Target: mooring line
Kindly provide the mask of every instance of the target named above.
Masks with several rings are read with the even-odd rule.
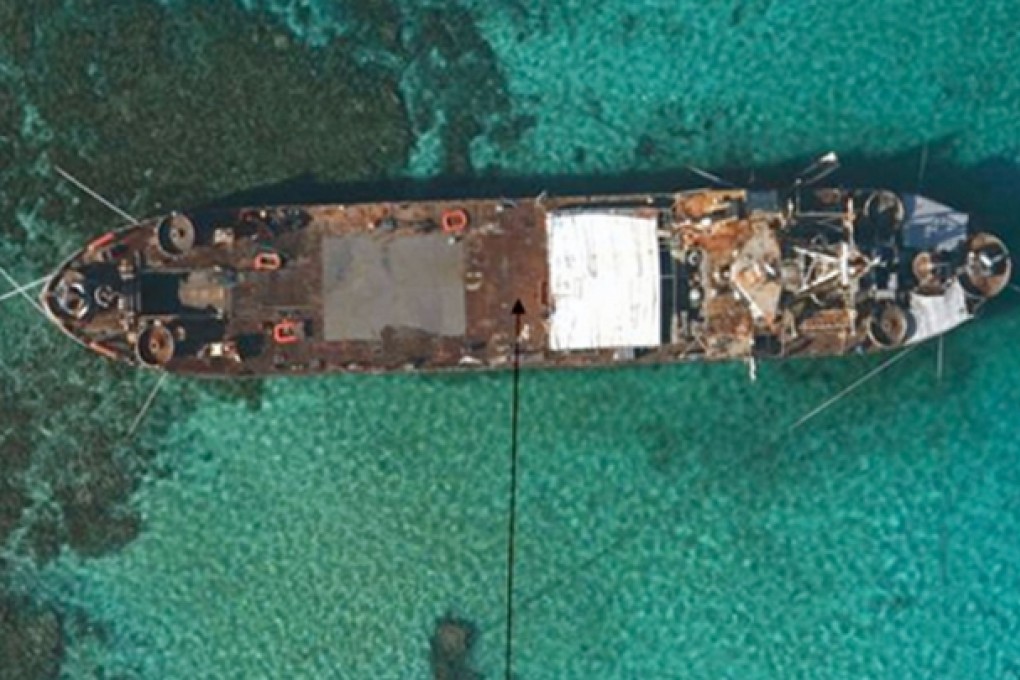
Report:
[[[54,165],[54,170],[65,179],[73,184],[81,190],[132,224],[138,224],[138,220],[89,187],[59,166]]]
[[[606,558],[617,553],[640,536],[654,520],[660,519],[676,509],[684,498],[665,503],[655,509],[650,520],[637,529],[629,529],[617,532],[613,538],[600,548],[561,572],[521,598],[517,608],[528,608],[549,594],[565,586],[572,580]],[[774,450],[785,439],[791,436],[795,428],[820,411],[817,407],[813,413],[806,416],[789,428],[774,431],[771,436],[760,440],[757,446],[753,446],[747,455],[733,460],[721,467],[716,476],[722,480],[763,453]],[[894,356],[844,390],[836,398],[831,399],[820,407],[828,407],[838,399],[906,356],[921,345],[915,345]]]
[[[937,345],[936,370],[937,383],[941,383],[944,370],[944,345],[945,335],[943,334],[938,336]]]
[[[798,420],[788,428],[791,432],[796,429],[842,399],[856,389],[915,350],[921,345],[919,344],[911,347],[890,358],[874,369],[832,397],[821,404]]]
[[[154,401],[164,381],[169,374],[165,372],[163,372],[136,416],[127,433],[126,439],[130,439]]]
[[[922,146],[919,164],[918,178],[916,184],[916,193],[920,193],[923,187],[923,182],[926,174],[929,152],[929,145],[927,141]]]
[[[20,284],[0,265],[0,275],[14,288],[14,292],[21,295],[26,300],[41,314],[45,317],[46,316],[45,312],[37,301],[30,297],[27,293],[24,286]]]
[[[0,302],[1,302],[14,297],[24,292],[26,292],[46,282],[49,278],[49,276],[45,276],[33,281],[19,286],[12,290],[0,295]]]

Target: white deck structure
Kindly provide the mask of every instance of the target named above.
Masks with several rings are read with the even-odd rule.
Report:
[[[910,311],[916,322],[916,328],[913,335],[907,340],[908,344],[915,344],[944,333],[970,320],[973,316],[968,311],[964,290],[959,281],[954,281],[942,295],[928,296],[915,293],[910,293]]]
[[[550,214],[547,219],[551,301],[553,310],[550,321],[550,349],[555,350],[575,350],[659,346],[661,342],[660,272],[656,219],[601,212],[566,212]]]

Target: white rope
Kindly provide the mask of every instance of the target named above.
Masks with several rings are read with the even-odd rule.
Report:
[[[0,295],[0,302],[1,302],[14,297],[20,294],[24,291],[28,291],[47,281],[51,277],[45,276],[26,284],[24,284],[4,294]]]
[[[44,311],[37,301],[30,297],[26,292],[25,287],[21,285],[4,269],[0,266],[0,276],[3,276],[14,289],[16,293],[21,295],[26,300],[34,307],[45,317],[46,315]]]
[[[920,158],[916,192],[920,193],[922,189],[924,178],[926,173],[929,151],[929,147],[928,142],[925,142],[922,148]]]
[[[117,214],[133,224],[138,224],[138,220],[99,194],[77,179],[67,171],[58,166],[54,166],[55,171],[65,179],[73,184],[81,190]]]
[[[689,171],[713,183],[723,187],[731,188],[735,186],[734,184],[718,176],[694,166],[686,166]]]
[[[157,394],[168,374],[169,373],[163,372],[136,416],[127,433],[126,438],[130,439],[141,422],[147,412],[150,408]]]
[[[937,382],[941,383],[943,374],[944,362],[944,345],[945,335],[939,335],[937,342],[937,351],[936,372]]]
[[[889,359],[808,413],[802,417],[789,427],[789,431],[793,431],[808,421],[839,401],[850,393],[887,368],[893,365],[919,347],[921,345],[914,345]]]

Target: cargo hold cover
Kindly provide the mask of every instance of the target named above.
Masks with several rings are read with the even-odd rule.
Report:
[[[400,331],[412,330],[436,336],[459,336],[465,333],[465,305],[462,271],[463,245],[451,242],[442,234],[399,238],[379,238],[367,235],[355,235],[325,238],[322,249],[323,273],[324,338],[328,341],[380,341],[387,330]]]
[[[607,348],[659,346],[661,339],[660,272],[655,219],[601,212],[566,212],[550,214],[547,219],[551,301],[553,310],[550,319],[550,349],[555,350],[573,350]]]

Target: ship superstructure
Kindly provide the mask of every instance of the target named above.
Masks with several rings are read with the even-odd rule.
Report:
[[[893,348],[924,341],[970,320],[984,301],[1000,292],[1011,276],[1011,261],[1002,240],[974,228],[968,216],[923,196],[879,189],[797,188],[788,191],[725,189],[605,196],[275,206],[184,211],[140,221],[98,238],[65,262],[40,294],[43,307],[59,327],[81,344],[111,359],[172,372],[212,376],[231,376],[495,368],[509,364],[519,341],[522,364],[555,366],[826,356]],[[518,299],[526,310],[518,337],[511,311]]]

